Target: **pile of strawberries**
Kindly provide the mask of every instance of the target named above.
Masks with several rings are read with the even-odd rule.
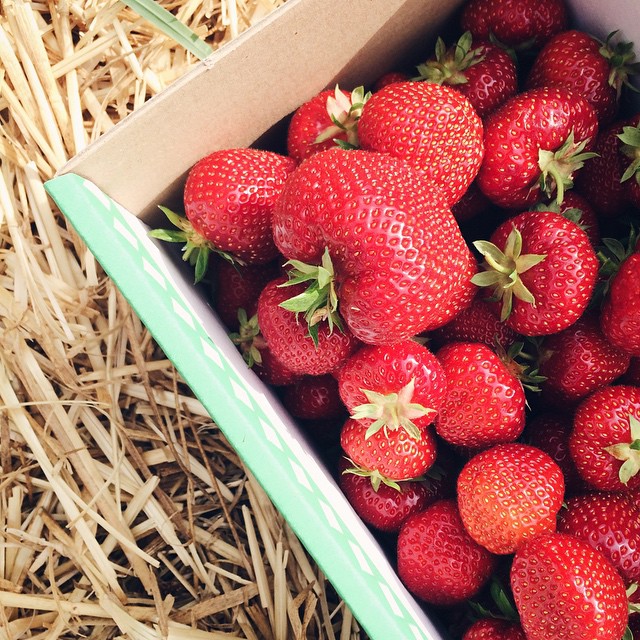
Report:
[[[467,640],[625,640],[640,626],[633,595],[640,577],[640,197],[640,113],[632,108],[630,78],[640,70],[630,45],[613,34],[603,41],[570,26],[563,0],[468,0],[460,16],[460,39],[448,45],[440,38],[431,57],[410,68],[385,75],[369,90],[328,89],[302,105],[290,119],[285,150],[225,149],[203,158],[189,172],[184,191],[184,216],[165,211],[177,229],[152,231],[153,236],[182,244],[196,278],[213,284],[213,305],[251,368],[270,386],[334,467],[340,486],[358,514],[394,551],[399,577],[417,598],[439,609],[453,636]]]

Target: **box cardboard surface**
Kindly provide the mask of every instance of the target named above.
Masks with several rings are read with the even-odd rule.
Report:
[[[266,491],[373,640],[446,640],[437,623],[403,587],[380,546],[352,510],[329,474],[272,394],[247,367],[205,299],[192,285],[193,272],[165,247],[148,237],[149,226],[158,220],[157,205],[178,202],[186,172],[200,158],[218,148],[248,146],[314,94],[338,82],[346,88],[368,83],[405,57],[433,51],[433,36],[461,1],[415,0],[292,0],[201,63],[180,80],[123,121],[69,163],[46,187],[63,211]],[[619,28],[623,38],[640,43],[640,3],[636,0],[571,0],[574,22],[600,38]]]

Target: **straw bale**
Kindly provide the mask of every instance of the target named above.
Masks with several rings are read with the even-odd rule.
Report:
[[[303,547],[110,280],[46,194],[43,185],[64,162],[187,71],[197,61],[149,23],[116,0],[4,0],[0,18],[0,640],[20,638],[170,640],[303,639],[355,640],[365,635]],[[162,4],[215,48],[232,39],[279,6],[285,0],[163,0]]]

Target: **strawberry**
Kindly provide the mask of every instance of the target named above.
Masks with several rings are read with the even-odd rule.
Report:
[[[627,585],[640,581],[640,512],[630,497],[623,494],[593,492],[568,499],[559,514],[558,527],[559,532],[573,535],[586,541],[595,549],[604,555],[618,571]]]
[[[368,431],[373,421],[368,419],[356,420],[350,417],[343,426],[340,436],[340,443],[343,450],[360,474],[370,476],[375,490],[381,482],[393,486],[401,481],[418,479],[432,467],[436,458],[437,446],[435,438],[429,427],[418,427],[418,438],[411,437],[405,429],[388,430],[384,429]]]
[[[495,618],[483,618],[473,623],[467,630],[461,640],[527,640],[521,625],[517,623]]]
[[[464,6],[461,17],[462,30],[469,30],[477,38],[489,39],[491,37],[506,45],[517,48],[538,48],[552,36],[566,28],[568,21],[568,14],[565,0],[469,0]]]
[[[163,207],[163,211],[178,230],[151,230],[152,236],[166,241],[184,243],[183,258],[195,267],[195,281],[200,281],[206,273],[209,255],[213,251],[232,261],[242,264],[267,264],[279,256],[271,234],[271,218],[273,209],[285,182],[295,167],[295,160],[273,152],[249,148],[218,150],[198,161],[188,172],[183,194],[185,218]]]
[[[595,285],[599,264],[596,254],[585,232],[574,223],[557,213],[548,211],[525,212],[505,221],[492,234],[489,241],[475,241],[474,246],[485,258],[483,265],[484,271],[473,278],[473,283],[489,288],[494,298],[498,300],[500,317],[512,329],[525,336],[539,336],[559,332],[573,324],[585,311]]]
[[[623,377],[620,379],[626,384],[634,385],[640,387],[640,357],[632,357],[631,360],[630,365]]]
[[[403,161],[385,154],[356,150],[332,149],[315,154],[298,167],[287,182],[273,216],[275,242],[293,268],[293,281],[308,281],[308,293],[290,304],[290,308],[302,312],[312,325],[322,318],[343,323],[358,339],[370,344],[393,344],[443,324],[471,302],[476,287],[469,281],[478,268],[450,210],[443,203],[438,193]]]
[[[341,489],[349,502],[361,519],[376,530],[388,533],[397,533],[405,520],[411,515],[422,511],[438,499],[440,490],[438,485],[430,480],[410,480],[397,483],[397,488],[381,483],[375,490],[370,477],[349,470],[349,462],[342,458],[339,467],[340,474],[338,480]]]
[[[425,602],[441,606],[449,606],[473,597],[488,580],[496,564],[495,557],[471,538],[464,527],[454,500],[439,500],[420,513],[411,516],[403,524],[397,537],[397,567],[398,575],[409,591]]]
[[[410,80],[410,76],[405,71],[396,70],[385,73],[376,80],[373,88],[375,92],[380,90],[386,86],[398,82],[402,82]]]
[[[473,38],[470,32],[466,31],[455,44],[447,48],[442,38],[438,38],[434,56],[416,67],[419,75],[415,80],[424,80],[454,87],[467,98],[480,117],[484,118],[507,99],[516,93],[518,86],[517,70],[514,61],[504,49],[487,41],[479,41]]]
[[[544,87],[519,93],[509,99],[485,119],[484,145],[485,155],[476,179],[478,186],[489,199],[500,207],[509,208],[524,207],[556,193],[557,201],[562,204],[564,191],[572,187],[574,175],[592,155],[588,148],[598,131],[596,114],[592,106],[580,96],[560,87]]]
[[[515,441],[522,432],[525,422],[525,396],[523,386],[494,351],[484,344],[476,342],[453,342],[444,346],[436,354],[442,365],[447,382],[447,391],[444,402],[436,418],[435,427],[439,436],[451,444],[474,449],[485,448],[501,443]]]
[[[529,540],[516,552],[511,569],[511,584],[515,602],[527,640],[549,640],[553,639],[580,640],[621,640],[627,624],[627,598],[623,580],[608,560],[585,541],[570,535],[558,533],[550,533],[537,536]]]
[[[418,428],[432,424],[444,401],[447,385],[444,371],[439,361],[429,349],[413,340],[406,340],[391,346],[365,345],[347,360],[337,373],[340,397],[355,419],[368,418],[373,420],[371,430],[404,428],[414,439],[419,433]]]
[[[598,317],[592,313],[586,313],[567,329],[545,337],[540,346],[538,356],[539,372],[545,379],[541,386],[544,401],[550,405],[563,408],[574,406],[581,400],[600,387],[610,384],[625,373],[630,363],[630,356],[611,344],[605,337],[600,329]]]
[[[359,345],[357,339],[346,329],[342,331],[330,331],[328,324],[322,323],[318,326],[315,341],[309,336],[308,327],[297,320],[296,315],[281,306],[292,293],[302,293],[302,285],[290,287],[283,286],[288,282],[286,277],[279,277],[267,284],[261,293],[258,302],[257,318],[260,329],[269,349],[278,361],[282,363],[291,371],[299,375],[321,375],[336,370]]]
[[[555,531],[557,514],[562,504],[564,492],[564,480],[560,468],[547,454],[533,446],[519,443],[508,443],[494,446],[475,455],[465,464],[458,477],[458,505],[465,527],[474,540],[495,554],[509,554],[514,552],[528,539],[546,532]]]
[[[364,107],[358,125],[358,132],[361,149],[386,153],[404,160],[422,175],[422,179],[441,192],[447,205],[451,205],[460,199],[475,177],[480,166],[484,151],[482,139],[483,133],[482,121],[468,100],[458,91],[450,87],[429,82],[416,82],[409,81],[390,84],[374,94]]]
[[[308,376],[299,377],[293,384],[287,386],[282,390],[281,399],[284,406],[294,417],[306,420],[327,420],[339,418],[345,416],[346,410],[340,398],[337,381],[333,375],[329,374]]]
[[[491,205],[490,201],[486,197],[477,186],[475,180],[460,198],[451,208],[453,214],[456,220],[461,224],[472,220],[476,220],[486,213]]]
[[[548,41],[537,55],[526,82],[527,89],[552,86],[566,88],[585,98],[595,109],[600,123],[604,125],[612,121],[617,114],[619,100],[623,86],[629,86],[629,77],[640,70],[640,64],[634,63],[633,43],[620,42],[615,45],[612,41],[614,33],[603,43],[589,34],[572,28],[557,34]]]
[[[289,156],[299,162],[322,150],[334,147],[338,141],[355,146],[358,144],[357,131],[357,124],[364,102],[370,97],[360,87],[349,93],[337,87],[333,90],[324,90],[300,106],[293,115],[289,123],[287,135],[287,151]]]
[[[580,403],[575,412],[573,429],[569,441],[570,453],[580,475],[592,488],[602,491],[626,492],[640,487],[640,456],[637,450],[640,439],[640,387],[616,384],[598,389]]]

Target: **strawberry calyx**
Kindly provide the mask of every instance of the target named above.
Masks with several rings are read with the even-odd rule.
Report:
[[[396,393],[383,394],[365,389],[361,389],[369,401],[353,408],[351,417],[357,420],[364,419],[373,419],[365,434],[365,438],[369,438],[381,429],[394,431],[401,428],[405,430],[409,436],[416,440],[421,438],[420,430],[412,420],[437,412],[435,410],[411,401],[415,390],[415,378],[411,378],[409,382]]]
[[[426,81],[441,84],[455,85],[468,83],[467,77],[464,72],[472,66],[480,62],[485,58],[482,47],[472,48],[472,32],[466,31],[453,46],[447,48],[443,39],[438,37],[435,48],[435,58],[416,66],[419,75],[412,79],[418,81]]]
[[[163,241],[175,243],[183,243],[183,260],[188,261],[190,265],[195,267],[194,282],[198,283],[203,279],[207,271],[210,254],[215,252],[232,264],[243,266],[244,262],[235,256],[218,248],[196,231],[188,219],[164,206],[158,206],[177,229],[154,229],[149,232],[149,236]]]
[[[565,191],[573,187],[573,173],[583,167],[585,161],[598,155],[593,152],[585,152],[584,150],[590,139],[586,139],[576,144],[573,130],[562,145],[556,151],[540,149],[538,153],[538,164],[541,174],[538,181],[540,189],[550,198],[554,193],[558,205],[562,204]]]
[[[520,623],[520,618],[518,612],[515,606],[503,584],[498,578],[493,576],[489,584],[489,592],[491,603],[495,608],[490,609],[486,606],[473,600],[469,600],[469,604],[477,619],[488,618],[503,620],[515,623]]]
[[[342,133],[346,133],[346,140],[335,140],[336,144],[342,148],[353,149],[359,146],[357,127],[364,105],[371,96],[371,92],[365,92],[363,86],[356,87],[347,98],[337,84],[333,95],[327,98],[326,106],[327,112],[333,124],[322,131],[313,142],[317,144],[333,138]]]
[[[591,225],[584,223],[584,211],[578,207],[572,207],[562,208],[556,199],[554,199],[546,203],[545,202],[537,203],[528,210],[538,212],[552,211],[551,212],[557,213],[575,224],[584,231],[588,232],[591,227]]]
[[[631,225],[628,237],[625,242],[615,238],[602,238],[602,245],[598,248],[597,255],[600,265],[597,285],[593,295],[593,306],[597,306],[601,304],[608,292],[611,282],[619,270],[623,262],[636,251],[636,244],[640,236],[637,229]]]
[[[534,266],[546,259],[546,254],[522,254],[522,237],[520,231],[514,227],[506,241],[504,251],[489,241],[480,240],[473,243],[474,246],[484,258],[482,265],[483,270],[472,277],[471,282],[479,287],[490,287],[493,291],[492,300],[501,303],[500,321],[505,321],[512,312],[514,297],[535,307],[535,298],[522,281],[520,276]]]
[[[281,303],[280,306],[297,314],[303,313],[309,328],[309,334],[317,347],[319,323],[327,321],[330,334],[336,326],[340,331],[343,331],[342,320],[338,312],[338,299],[335,285],[333,264],[328,249],[325,248],[320,265],[310,265],[298,260],[290,260],[284,265],[292,267],[288,272],[289,280],[278,286],[285,287],[307,282],[308,286],[303,292]]]
[[[529,353],[525,348],[531,346],[538,352],[540,348],[533,337],[525,340],[512,343],[507,350],[498,343],[495,348],[496,353],[513,377],[519,380],[525,389],[535,393],[539,393],[541,389],[540,385],[548,378],[539,374],[539,367],[536,355]]]
[[[631,434],[630,442],[623,443],[619,443],[603,448],[616,459],[623,462],[619,470],[619,479],[625,486],[632,477],[636,476],[640,470],[640,421],[634,416],[629,414],[630,436]]]
[[[351,473],[360,477],[368,477],[371,482],[372,488],[377,492],[380,486],[383,484],[402,493],[402,487],[400,482],[389,478],[382,474],[379,470],[373,469],[368,469],[357,464],[350,458],[346,457],[346,459],[351,465],[342,471],[343,474]],[[424,479],[422,476],[401,481],[403,482],[420,481]]]
[[[640,73],[640,63],[635,62],[634,46],[633,42],[625,42],[611,43],[618,31],[617,30],[610,33],[604,42],[600,41],[600,45],[599,53],[608,61],[610,68],[608,82],[611,87],[615,88],[617,96],[619,99],[623,85],[634,91],[639,91],[636,87],[631,84],[629,78],[634,75]]]
[[[259,327],[257,313],[249,319],[245,310],[241,307],[238,311],[239,331],[228,334],[230,339],[239,349],[245,361],[249,367],[262,364],[262,356],[260,351],[260,347],[264,347],[266,344]]]
[[[617,136],[623,144],[621,145],[620,150],[624,155],[628,157],[631,161],[622,176],[620,182],[625,182],[633,177],[640,185],[640,123],[636,126],[624,126],[621,133]]]

